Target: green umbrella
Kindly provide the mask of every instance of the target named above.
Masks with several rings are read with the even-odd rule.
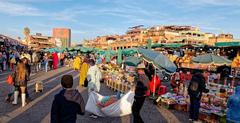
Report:
[[[126,56],[129,56],[137,53],[137,49],[135,48],[130,48],[122,50],[122,54]]]
[[[122,62],[122,50],[120,48],[118,51],[117,64],[120,66]]]
[[[147,41],[147,49],[151,49],[152,41],[153,40],[149,39]]]
[[[192,60],[192,62],[196,63],[207,64],[222,65],[226,64],[227,65],[231,65],[231,61],[221,56],[219,56],[212,54],[207,54],[203,55],[200,55],[196,57],[195,56]]]
[[[81,47],[80,50],[81,52],[85,53],[94,51],[94,49],[93,48],[85,47]]]
[[[111,61],[111,57],[110,48],[108,48],[106,52],[106,62],[110,62]]]
[[[66,49],[69,51],[73,51],[76,50],[72,47]]]
[[[169,60],[169,58],[161,53],[158,53],[158,52],[147,49],[140,48],[139,50],[139,54],[140,52],[143,56],[143,58],[150,62],[154,64],[155,67],[156,65],[156,67],[161,69],[162,68],[172,73],[176,71],[177,67],[174,63]]]
[[[66,51],[66,48],[61,48],[60,51],[61,53]]]
[[[44,49],[43,52],[49,52],[49,49]]]
[[[129,66],[137,66],[141,61],[141,59],[137,57],[131,56],[126,58],[124,63]]]

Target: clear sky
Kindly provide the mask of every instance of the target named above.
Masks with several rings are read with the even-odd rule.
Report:
[[[240,38],[240,0],[0,0],[0,34],[3,34],[14,37],[23,37],[23,27],[29,27],[32,35],[37,32],[52,36],[52,28],[57,27],[64,27],[71,28],[72,32],[72,41],[79,42],[84,39],[88,39],[107,34],[124,34],[129,27],[139,25],[145,25],[145,27],[156,25],[186,25],[199,26],[203,32],[224,33],[233,33],[236,38]]]

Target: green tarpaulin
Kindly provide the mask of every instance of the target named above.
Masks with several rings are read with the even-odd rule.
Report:
[[[61,53],[65,51],[65,48],[52,48],[48,49],[45,49],[42,51],[47,52],[53,53],[54,52]]]
[[[182,44],[164,44],[163,48],[164,47],[171,48],[178,48],[184,45]]]
[[[240,42],[216,42],[215,45],[217,47],[239,47],[240,46]]]
[[[154,44],[150,47],[155,48],[157,48],[165,46],[162,44],[156,43],[158,44]]]

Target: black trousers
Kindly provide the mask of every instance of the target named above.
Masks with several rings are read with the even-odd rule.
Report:
[[[190,113],[189,111],[190,115],[189,113],[190,119],[197,120],[198,120],[199,115],[200,103],[200,99],[190,97]]]
[[[145,97],[134,97],[135,100],[134,101],[132,108],[133,119],[133,123],[144,123],[141,117],[140,112],[141,109],[144,103],[145,99]]]
[[[1,69],[3,72],[4,68],[3,63],[0,63],[0,69],[1,67],[0,71]]]
[[[60,61],[60,65],[63,66],[64,64],[64,59],[61,59]]]

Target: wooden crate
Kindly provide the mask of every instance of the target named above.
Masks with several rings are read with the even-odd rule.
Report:
[[[128,84],[126,84],[125,91],[126,94],[131,88]]]
[[[123,84],[122,82],[119,86],[119,90],[122,94],[123,92]]]
[[[110,89],[113,89],[113,83],[110,79],[109,83]]]
[[[115,82],[113,82],[113,90],[115,91],[117,88],[117,83]]]
[[[114,91],[120,91],[121,90],[120,86],[121,88],[121,83],[117,82],[116,83],[116,90]]]
[[[109,87],[110,87],[110,81],[109,80],[105,80],[106,86]]]
[[[174,109],[178,110],[179,111],[183,111],[187,112],[188,110],[188,105],[186,104],[183,105],[177,104],[175,106],[174,104]]]
[[[170,104],[160,101],[159,105],[162,107],[169,109],[174,109],[175,104]]]

